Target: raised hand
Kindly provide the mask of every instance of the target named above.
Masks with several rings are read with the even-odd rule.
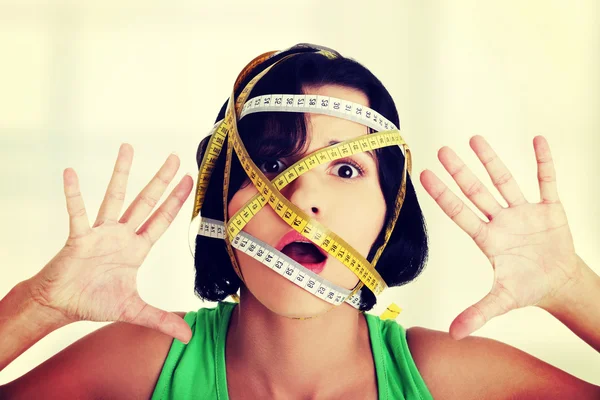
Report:
[[[185,321],[175,314],[158,309],[144,302],[138,294],[136,282],[138,269],[154,244],[166,230],[178,213],[192,189],[193,181],[189,175],[184,176],[168,197],[143,225],[139,226],[155,207],[179,167],[179,158],[172,154],[120,218],[133,156],[133,147],[124,143],[120,148],[119,153],[109,185],[94,224],[90,227],[77,176],[74,170],[68,168],[63,172],[64,190],[70,222],[70,233],[65,245],[45,267],[28,281],[32,297],[46,308],[58,311],[67,321],[87,320],[94,321],[121,321],[144,326],[157,330],[185,342],[191,338],[191,330]]]
[[[537,136],[532,140],[537,161],[540,198],[539,203],[529,203],[524,197],[516,182],[504,164],[482,136],[473,136],[470,141],[470,145],[486,169],[493,183],[507,202],[508,207],[501,206],[482,183],[450,148],[444,146],[438,153],[438,158],[459,186],[461,190],[490,221],[483,221],[440,181],[433,172],[426,170],[421,173],[420,180],[425,189],[449,217],[470,236],[488,258],[494,271],[494,282],[489,294],[457,316],[450,326],[450,336],[459,340],[480,328],[490,319],[517,308],[535,305],[541,306],[555,300],[555,296],[565,284],[577,278],[577,257],[566,215],[557,193],[556,176],[549,145],[543,136]]]

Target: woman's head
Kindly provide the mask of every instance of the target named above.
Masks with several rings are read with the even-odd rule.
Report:
[[[397,145],[355,155],[323,164],[303,175],[281,190],[282,194],[311,217],[332,230],[370,261],[383,241],[383,232],[394,210],[396,197],[401,182],[404,157]],[[360,124],[328,115],[278,112],[264,112],[245,116],[238,124],[240,135],[255,164],[271,179],[302,157],[331,144],[367,134],[368,128]],[[331,59],[309,51],[283,61],[275,66],[260,80],[252,91],[250,97],[266,94],[316,94],[339,98],[370,107],[399,127],[398,115],[393,100],[380,81],[361,65],[351,59],[340,57]],[[413,280],[423,268],[427,255],[427,239],[423,217],[415,196],[411,180],[407,179],[406,196],[394,231],[376,267],[388,286],[398,286]],[[332,306],[295,285],[244,254],[237,253],[240,266],[247,288],[264,305],[280,315],[297,316],[318,314]],[[196,242],[196,293],[203,298],[218,302],[236,291],[242,283],[233,270],[222,240],[198,236]],[[292,230],[269,206],[265,206],[243,230],[276,248],[284,234]],[[256,193],[234,154],[232,165],[228,210],[229,218]],[[201,216],[223,220],[223,178],[224,158],[223,154],[219,159],[208,187]],[[320,276],[349,290],[357,284],[358,278],[334,257],[328,257]],[[371,290],[363,288],[360,310],[369,310],[376,302]],[[303,257],[301,246],[290,246],[283,251],[294,258]],[[242,83],[240,91],[246,82],[272,62],[260,66]],[[207,142],[207,138],[199,145],[198,156],[200,161]],[[224,118],[225,105],[216,119]]]

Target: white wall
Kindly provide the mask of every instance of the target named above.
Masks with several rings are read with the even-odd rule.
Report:
[[[130,142],[136,150],[127,197],[127,205],[173,150],[183,159],[176,181],[187,171],[196,172],[195,155],[197,144],[211,126],[240,69],[256,55],[306,41],[326,45],[367,65],[390,90],[399,108],[403,135],[413,151],[414,177],[425,168],[431,169],[455,190],[459,190],[435,156],[439,147],[451,146],[491,188],[488,176],[467,143],[473,134],[483,134],[507,164],[531,202],[539,199],[532,139],[539,133],[548,139],[555,159],[560,195],[566,209],[578,253],[599,274],[600,212],[598,182],[600,137],[600,27],[597,1],[430,1],[330,2],[307,0],[283,6],[279,1],[228,2],[103,0],[94,2],[23,0],[0,0],[0,219],[3,227],[0,231],[0,298],[16,284],[34,274],[63,246],[68,230],[61,173],[69,165],[77,170],[92,223],[107,185],[120,142]],[[474,243],[444,214],[416,180],[418,194],[427,219],[431,242],[431,258],[423,275],[413,284],[387,291],[373,312],[379,314],[391,300],[405,309],[397,320],[406,327],[417,325],[446,331],[455,316],[489,292],[493,269]],[[600,385],[600,355],[542,309],[528,307],[495,319],[475,334],[506,342],[583,379]],[[193,201],[190,197],[178,219],[150,253],[139,273],[139,292],[149,303],[170,310],[192,310],[204,305],[193,295],[193,265],[187,242],[187,229]],[[82,321],[50,334],[0,373],[0,384],[14,379],[102,324]]]

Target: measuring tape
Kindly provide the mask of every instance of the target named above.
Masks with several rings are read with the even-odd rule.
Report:
[[[312,294],[334,305],[338,305],[345,301],[357,309],[360,304],[360,292],[351,296],[351,290],[343,288],[325,279],[269,245],[245,232],[239,232],[231,241],[232,247],[247,254],[267,266],[271,269]],[[198,233],[204,236],[221,239],[225,238],[224,222],[208,218],[202,218],[199,228]]]
[[[253,87],[274,65],[297,54],[293,53],[284,57],[265,69],[248,83],[234,102],[235,88],[228,103],[225,118],[217,123],[211,132],[211,136],[200,165],[192,221],[199,215],[212,172],[226,139],[228,143],[225,168],[223,197],[225,222],[203,219],[198,234],[204,235],[224,228],[223,238],[236,273],[244,280],[232,248],[243,244],[262,249],[259,261],[270,267],[275,259],[281,260],[281,267],[287,263],[282,276],[294,277],[294,283],[335,306],[345,301],[358,308],[361,287],[365,285],[377,295],[386,287],[385,282],[370,263],[337,235],[308,216],[284,197],[279,190],[304,173],[326,162],[359,152],[395,145],[399,145],[404,150],[405,158],[402,181],[392,219],[386,228],[385,240],[376,253],[374,264],[383,250],[392,232],[405,196],[406,174],[410,172],[411,166],[410,151],[394,124],[368,107],[326,96],[308,95],[262,95],[246,101]],[[245,149],[237,129],[237,121],[248,114],[266,111],[282,111],[322,113],[358,122],[369,127],[378,133],[352,139],[312,153],[285,170],[271,182],[253,162]],[[275,249],[242,232],[243,227],[267,203],[291,227],[339,260],[360,279],[359,283],[352,291],[345,289],[325,280]],[[248,176],[259,192],[227,222],[227,197],[232,156],[234,150]],[[236,88],[251,73],[251,69],[278,53],[270,52],[257,57],[242,72],[236,81]],[[392,315],[400,309],[393,304]],[[333,53],[329,52],[325,56],[331,57]],[[309,286],[305,286],[310,282],[315,282]]]
[[[250,179],[256,182],[257,187],[262,187],[262,192],[256,195],[232,217],[227,224],[227,229],[230,239],[239,233],[255,214],[266,204],[273,206],[274,211],[291,227],[338,259],[359,276],[367,286],[379,294],[384,287],[377,282],[383,280],[374,269],[369,270],[370,264],[361,256],[352,253],[349,245],[333,232],[329,231],[320,224],[302,217],[298,208],[277,198],[273,192],[269,192],[266,182],[262,186],[257,175],[250,171]],[[313,153],[289,167],[274,179],[274,186],[279,190],[286,186],[301,175],[322,164],[366,149],[371,150],[396,144],[401,140],[395,131],[386,131],[380,133],[348,140]],[[247,160],[248,156],[245,154],[239,157],[244,167],[249,164]]]

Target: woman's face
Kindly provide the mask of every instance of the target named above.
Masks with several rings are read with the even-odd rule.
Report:
[[[364,152],[323,164],[298,177],[281,191],[284,196],[311,217],[340,236],[365,258],[383,226],[386,209],[385,201],[380,186],[375,154]],[[332,305],[304,290],[245,253],[235,250],[247,288],[263,305],[279,315],[290,317],[314,316],[328,310]],[[273,162],[255,162],[270,180],[305,155],[336,143],[367,134],[367,127],[358,123],[335,117],[321,114],[307,114],[307,145],[303,152],[293,159],[284,158]],[[278,245],[284,235],[293,230],[266,204],[245,226],[244,231],[274,247]],[[358,283],[358,277],[334,257],[328,256],[320,276],[344,288],[351,289]],[[304,93],[335,97],[363,105],[368,106],[368,97],[356,89],[340,86],[326,85],[318,87],[304,87]],[[230,218],[258,192],[251,183],[236,192],[229,203],[228,211]],[[293,258],[299,257],[293,245],[283,250]]]

